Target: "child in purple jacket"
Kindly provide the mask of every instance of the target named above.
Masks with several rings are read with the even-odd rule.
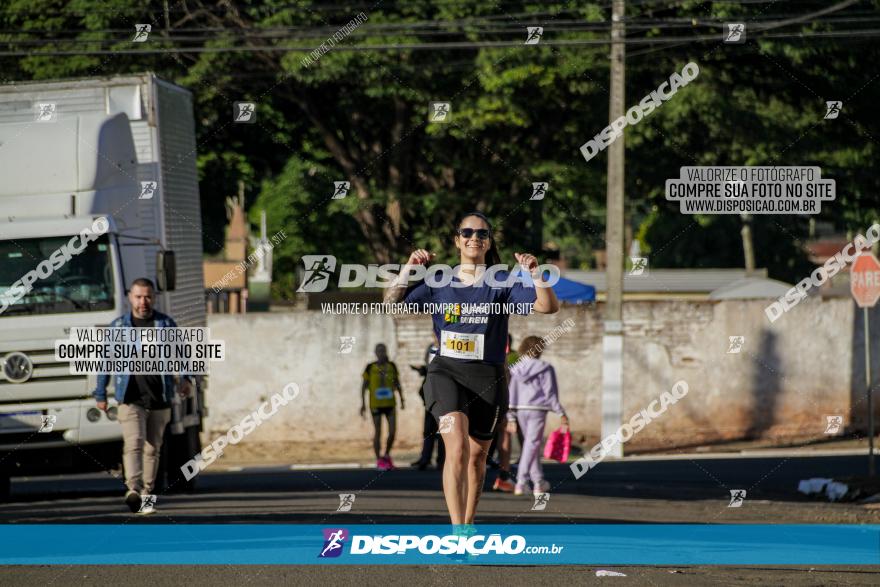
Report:
[[[568,427],[569,421],[559,401],[555,370],[550,364],[539,359],[545,346],[543,340],[535,335],[524,338],[519,348],[520,360],[510,367],[508,429],[512,433],[516,433],[517,422],[523,434],[522,452],[519,460],[515,495],[521,495],[527,491],[529,480],[533,485],[534,494],[547,492],[551,486],[544,479],[540,458],[542,453],[543,436],[547,412],[552,411],[561,416],[563,426]]]

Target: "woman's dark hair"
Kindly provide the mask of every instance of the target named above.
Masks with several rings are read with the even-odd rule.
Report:
[[[501,259],[497,249],[495,236],[490,220],[482,213],[478,211],[473,211],[462,215],[456,224],[456,230],[461,227],[461,225],[466,218],[471,217],[477,217],[483,220],[489,228],[491,243],[490,247],[486,253],[486,264],[489,266],[501,264]]]

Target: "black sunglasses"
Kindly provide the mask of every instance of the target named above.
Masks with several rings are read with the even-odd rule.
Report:
[[[487,229],[462,228],[457,230],[457,233],[461,236],[467,239],[471,238],[476,232],[477,239],[483,240],[487,240],[490,236],[490,231]]]

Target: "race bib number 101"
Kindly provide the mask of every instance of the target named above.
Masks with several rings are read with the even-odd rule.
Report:
[[[440,355],[452,358],[475,360],[482,360],[484,355],[484,334],[460,333],[443,330],[441,333],[441,342]]]

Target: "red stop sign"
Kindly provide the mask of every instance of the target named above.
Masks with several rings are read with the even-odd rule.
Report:
[[[871,253],[862,253],[856,259],[853,264],[851,271],[851,291],[854,298],[859,307],[873,307],[877,302],[880,297],[880,261]]]

